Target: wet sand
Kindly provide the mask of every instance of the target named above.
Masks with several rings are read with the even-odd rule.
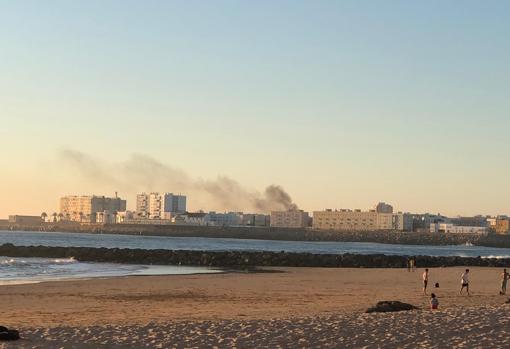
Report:
[[[183,276],[150,276],[51,282],[37,284],[0,286],[0,297],[2,308],[1,324],[21,329],[25,340],[10,344],[0,344],[0,348],[38,347],[43,348],[104,348],[155,347],[167,348],[204,347],[330,347],[433,347],[440,344],[493,347],[510,347],[507,337],[510,332],[510,307],[502,304],[508,298],[498,295],[500,269],[486,268],[471,268],[471,297],[459,296],[460,276],[464,268],[430,269],[430,286],[439,281],[441,287],[434,291],[439,297],[441,310],[435,313],[428,310],[428,298],[421,294],[421,269],[410,273],[402,269],[335,269],[313,268],[278,268],[269,270],[283,272],[247,274],[241,273]],[[399,300],[423,308],[412,312],[387,314],[363,314],[366,308],[381,300]]]

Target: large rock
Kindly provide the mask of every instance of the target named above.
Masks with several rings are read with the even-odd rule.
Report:
[[[399,302],[401,301],[380,301],[373,307],[367,309],[366,313],[383,312],[391,312],[408,311],[418,309],[420,309],[410,304]]]
[[[3,326],[0,326],[0,340],[5,341],[10,341],[19,340],[20,338],[19,332],[16,330],[9,329]]]

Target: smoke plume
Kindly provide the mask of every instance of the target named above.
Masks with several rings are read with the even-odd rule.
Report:
[[[68,169],[76,173],[79,184],[84,182],[98,190],[118,191],[124,196],[133,201],[135,193],[156,191],[180,193],[189,195],[188,201],[195,207],[220,211],[224,210],[267,213],[273,210],[282,210],[297,209],[290,196],[280,185],[269,185],[263,192],[251,191],[235,180],[221,175],[215,180],[207,180],[194,178],[183,171],[166,165],[149,156],[140,154],[133,154],[127,160],[118,162],[107,162],[96,159],[82,152],[70,149],[64,149],[59,152],[59,158],[60,168]]]

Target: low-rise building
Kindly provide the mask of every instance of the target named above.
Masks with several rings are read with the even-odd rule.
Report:
[[[8,220],[8,222],[13,224],[32,225],[38,225],[42,223],[43,223],[43,219],[39,216],[18,215],[17,215],[9,215]]]
[[[414,218],[412,214],[398,212],[400,213],[393,214],[393,230],[409,232],[413,232],[413,224]]]
[[[270,227],[291,228],[305,228],[309,226],[310,222],[310,218],[309,213],[302,210],[290,210],[286,211],[272,211],[270,217]]]
[[[498,218],[497,220],[496,218],[496,223],[494,229],[497,234],[509,234],[510,232],[510,219],[508,218]]]
[[[430,232],[435,233],[441,233],[464,234],[471,234],[484,235],[488,234],[488,227],[472,226],[460,226],[449,223],[432,223],[430,226]]]
[[[116,222],[116,218],[117,214],[116,212],[104,211],[102,212],[97,212],[95,216],[96,216],[96,222],[94,223],[101,224],[115,224]]]
[[[177,215],[172,218],[172,222],[175,224],[181,225],[204,226],[208,225],[208,214],[204,212],[188,212],[186,213]]]
[[[489,223],[488,222],[488,217],[487,217],[479,215],[475,216],[460,216],[452,218],[449,219],[450,223],[451,223],[457,226],[469,226],[488,227]]]
[[[120,211],[122,212],[117,212],[117,214],[115,218],[116,223],[119,224],[124,224],[135,219],[135,213],[132,211]]]
[[[206,218],[207,225],[216,226],[238,226],[242,225],[242,213],[234,212],[223,213],[209,212]]]
[[[257,226],[261,227],[270,225],[270,217],[269,215],[259,214],[243,214],[242,217],[242,225],[245,226]]]
[[[449,223],[449,219],[447,217],[440,214],[435,214],[425,213],[423,214],[413,214],[413,227],[412,231],[424,233],[430,231],[431,224],[436,223]]]

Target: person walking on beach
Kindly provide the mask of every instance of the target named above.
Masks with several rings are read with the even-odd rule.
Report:
[[[426,295],[427,295],[426,291],[427,291],[428,282],[429,278],[429,270],[427,267],[424,272],[422,276],[423,282],[423,294]]]
[[[466,269],[464,273],[462,274],[461,279],[461,285],[460,294],[462,294],[464,288],[466,288],[467,293],[468,297],[470,295],[469,290],[469,269]]]
[[[411,257],[409,261],[409,266],[410,270],[414,272],[415,270],[415,257]]]
[[[435,294],[433,293],[432,292],[430,302],[431,310],[437,310],[439,305],[439,302]]]
[[[409,256],[407,259],[407,267],[409,273],[411,270],[411,259]]]
[[[507,271],[507,269],[504,269],[501,275],[501,288],[500,295],[504,295],[506,294],[507,282],[510,278],[510,274]]]

